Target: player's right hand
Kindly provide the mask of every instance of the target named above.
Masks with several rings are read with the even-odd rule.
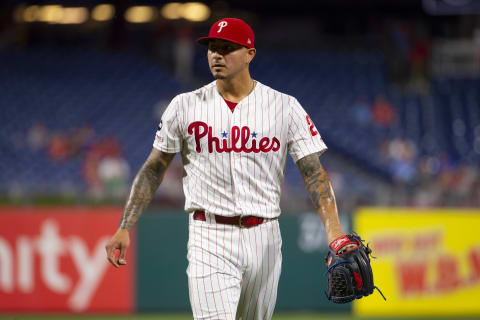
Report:
[[[121,265],[127,265],[126,258],[126,252],[128,247],[130,243],[129,234],[128,230],[124,229],[118,229],[116,233],[112,237],[106,246],[106,251],[108,260],[113,266],[117,268]],[[120,251],[118,258],[116,253],[119,249]]]

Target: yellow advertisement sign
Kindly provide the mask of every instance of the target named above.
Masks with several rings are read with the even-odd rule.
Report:
[[[379,287],[387,298],[386,303],[378,293],[355,301],[353,308],[355,314],[360,315],[480,315],[480,210],[444,209],[431,209],[427,210],[380,208],[364,208],[358,210],[354,218],[354,230],[369,243],[373,250],[372,265],[375,285]]]

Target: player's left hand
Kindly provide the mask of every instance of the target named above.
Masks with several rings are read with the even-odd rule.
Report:
[[[339,237],[330,243],[328,253],[326,259],[328,278],[328,299],[335,303],[345,303],[370,295],[376,288],[385,300],[383,295],[374,284],[373,279],[373,274],[369,256],[372,251],[368,246],[363,245],[362,240],[358,235],[351,234]]]

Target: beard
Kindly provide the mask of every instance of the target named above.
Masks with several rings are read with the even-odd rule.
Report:
[[[214,67],[210,67],[211,72],[214,78],[218,80],[222,80],[227,79],[227,76],[225,74],[227,73],[225,69],[226,68],[223,68],[219,71],[215,70],[215,68]]]
[[[219,73],[215,74],[214,73],[214,78],[217,80],[223,80],[227,78],[227,77],[221,74],[217,74]]]

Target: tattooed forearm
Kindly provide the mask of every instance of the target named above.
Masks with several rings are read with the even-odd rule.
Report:
[[[154,150],[137,174],[133,182],[131,190],[125,206],[121,222],[120,223],[119,228],[130,230],[135,224],[145,208],[150,202],[163,179],[166,170],[174,155],[160,152]]]
[[[305,183],[306,188],[314,205],[324,224],[329,238],[334,238],[343,232],[339,221],[335,198],[331,184],[328,175],[322,166],[317,155],[309,155],[299,160],[297,164]]]
[[[301,173],[305,182],[306,187],[309,193],[314,206],[318,209],[322,207],[323,202],[333,202],[335,201],[331,187],[330,180],[326,172],[323,168],[317,155],[311,155],[298,160],[298,166]]]

